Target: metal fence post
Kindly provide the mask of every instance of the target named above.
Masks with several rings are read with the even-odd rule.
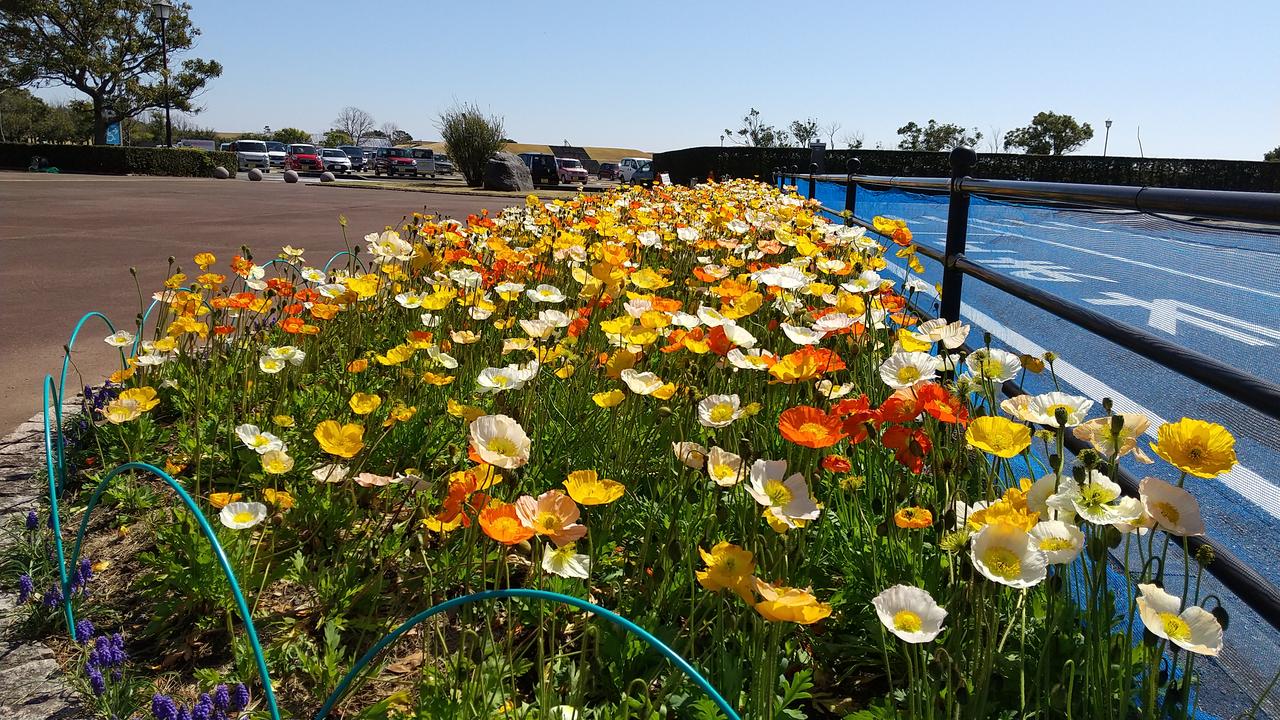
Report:
[[[951,186],[949,196],[944,265],[942,281],[941,316],[949,322],[959,321],[963,274],[954,264],[956,257],[963,255],[966,247],[970,200],[968,194],[960,190],[960,181],[968,175],[977,162],[977,155],[971,148],[957,147],[950,152]]]
[[[815,178],[818,172],[818,163],[811,163],[810,166],[808,191],[807,196],[809,200],[815,199],[816,183]]]
[[[860,160],[857,158],[849,158],[846,164],[847,177],[846,180],[846,189],[844,209],[849,214],[846,218],[846,226],[853,226],[853,218],[856,211],[856,185],[853,179],[860,171]]]

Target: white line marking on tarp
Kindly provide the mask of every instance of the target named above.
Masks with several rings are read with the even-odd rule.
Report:
[[[1039,243],[1068,249],[1138,266],[1221,286],[1274,298],[1280,298],[1280,293],[1272,292],[1258,288],[1254,288],[1234,282],[1230,282],[1186,272],[1163,266],[1127,258],[1069,244],[1044,239],[1012,232],[1005,232],[1004,235],[1032,241]],[[978,219],[972,219],[971,223],[993,226],[999,228],[999,225]]]
[[[1141,413],[1152,421],[1146,435],[1156,439],[1158,427],[1167,421],[1160,416],[1066,361],[1060,355],[1054,364],[1054,370],[1059,378],[1097,402],[1110,397],[1117,412]],[[1238,462],[1231,471],[1219,476],[1217,480],[1274,517],[1280,520],[1280,487]],[[970,305],[962,302],[961,313],[973,322],[1019,353],[1040,356],[1045,352],[1045,348]],[[885,269],[900,277],[906,277],[906,271],[891,262]],[[922,287],[920,291],[936,299],[938,295],[933,287]]]

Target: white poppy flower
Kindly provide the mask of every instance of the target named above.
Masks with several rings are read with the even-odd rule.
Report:
[[[1147,477],[1140,481],[1139,490],[1140,499],[1147,512],[1161,528],[1169,534],[1182,537],[1204,535],[1205,529],[1197,501],[1188,491],[1155,477]]]
[[[708,455],[708,451],[706,447],[694,442],[672,442],[673,451],[678,460],[687,467],[694,469],[701,469],[704,465]]]
[[[633,368],[628,368],[621,371],[620,378],[634,394],[647,396],[661,388],[664,383],[654,372],[638,372]]]
[[[918,383],[935,379],[938,365],[937,358],[927,353],[914,351],[912,352],[897,352],[892,354],[880,365],[879,372],[881,378],[887,385],[895,390],[912,387]]]
[[[1068,564],[1074,561],[1083,549],[1085,537],[1082,531],[1075,525],[1055,520],[1046,520],[1036,524],[1029,533],[1033,547],[1045,554],[1046,560],[1049,564]]]
[[[740,417],[741,413],[740,402],[738,395],[710,395],[700,401],[697,407],[697,413],[700,424],[706,427],[721,428],[727,426]]]
[[[1216,617],[1202,607],[1193,605],[1182,611],[1180,599],[1153,584],[1138,584],[1140,594],[1136,601],[1144,626],[1156,636],[1165,639],[1190,652],[1204,655],[1217,656],[1223,645],[1223,630]]]
[[[316,468],[312,472],[313,478],[320,482],[333,483],[339,482],[345,479],[348,475],[350,471],[348,466],[340,464],[326,464]]]
[[[234,431],[237,436],[249,449],[254,449],[259,455],[275,450],[285,450],[285,443],[272,433],[260,430],[255,424],[243,424],[236,427]]]
[[[787,462],[783,460],[761,460],[752,463],[749,474],[750,481],[746,487],[747,492],[775,518],[789,527],[798,527],[797,521],[808,521],[819,517],[820,509],[810,494],[804,476],[799,472],[786,477]]]
[[[1020,589],[1035,586],[1047,576],[1047,561],[1045,553],[1033,547],[1030,537],[1027,532],[1003,523],[985,525],[972,539],[970,555],[976,569],[987,578],[997,583]]]
[[[469,435],[471,443],[482,460],[497,467],[513,469],[523,466],[529,461],[531,442],[522,427],[513,419],[505,415],[487,415],[477,418],[470,424]]]
[[[224,506],[219,513],[219,518],[223,525],[231,529],[248,529],[260,523],[267,516],[267,506],[258,502],[232,502]]]
[[[906,642],[916,644],[932,641],[941,631],[947,612],[939,606],[929,593],[922,589],[905,585],[895,585],[881,592],[872,601],[878,617],[884,626],[894,635]]]
[[[794,343],[802,346],[819,344],[827,333],[802,326],[797,326],[786,323],[781,323],[780,326],[786,336]]]
[[[809,284],[810,278],[805,272],[791,265],[782,265],[758,271],[750,275],[752,280],[773,287],[778,287],[788,290],[796,290]]]
[[[590,559],[587,555],[575,553],[575,547],[572,542],[559,547],[548,543],[545,547],[541,565],[544,571],[560,577],[588,579],[590,571]]]
[[[1094,402],[1084,397],[1068,395],[1061,392],[1055,391],[1035,396],[1028,401],[1027,410],[1031,422],[1054,427],[1058,426],[1056,412],[1061,409],[1066,412],[1066,420],[1065,427],[1072,427],[1083,423]]]
[[[849,281],[842,284],[841,288],[849,292],[857,294],[862,294],[878,290],[884,280],[875,271],[867,270],[862,272],[859,276]]]
[[[565,301],[565,295],[557,287],[547,284],[541,284],[536,287],[526,291],[526,295],[531,301],[536,302],[556,304]]]
[[[104,339],[107,344],[114,347],[123,347],[131,345],[135,339],[134,335],[126,331],[121,330],[115,332]]]
[[[975,378],[989,380],[996,383],[1002,383],[1012,379],[1019,373],[1022,368],[1020,360],[1018,356],[1007,351],[996,349],[981,348],[971,353],[964,362]]]
[[[726,451],[717,446],[712,447],[707,457],[707,470],[710,477],[716,484],[722,487],[731,487],[737,485],[744,477],[743,459],[738,455]]]

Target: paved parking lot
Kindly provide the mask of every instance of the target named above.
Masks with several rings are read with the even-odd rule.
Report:
[[[373,192],[333,188],[318,189],[278,182],[236,182],[196,179],[35,174],[0,172],[0,342],[0,430],[6,430],[29,418],[38,408],[37,382],[46,374],[60,371],[63,345],[77,320],[88,310],[102,311],[122,327],[130,328],[140,310],[139,292],[128,269],[136,266],[141,294],[149,296],[167,274],[169,255],[187,267],[196,251],[213,251],[222,264],[246,244],[262,259],[271,258],[284,243],[309,249],[308,258],[321,262],[344,247],[337,216],[343,213],[349,220],[348,234],[354,241],[417,210],[459,217],[487,208],[497,210],[511,202],[505,198],[423,193]],[[87,382],[98,382],[112,370],[110,350],[99,340],[109,333],[95,324],[77,345],[76,368]],[[67,386],[78,385],[73,370]]]

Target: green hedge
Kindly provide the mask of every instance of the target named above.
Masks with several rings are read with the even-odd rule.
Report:
[[[979,153],[979,162],[973,173],[975,177],[997,179],[1268,192],[1280,192],[1280,162],[1084,156],[1069,155],[1065,156]],[[684,184],[693,179],[704,179],[713,172],[717,178],[753,176],[767,181],[775,168],[796,166],[802,172],[808,172],[811,151],[801,148],[697,147],[654,154],[656,172],[669,172],[674,181]],[[870,175],[929,177],[949,177],[948,153],[860,149],[828,151],[825,156],[827,173],[843,173],[848,158],[857,157],[861,162],[861,174]]]
[[[211,177],[215,167],[222,166],[234,175],[237,167],[236,155],[230,152],[210,152],[192,148],[156,148],[84,145],[0,143],[0,167],[14,169],[27,169],[32,157],[38,155],[48,159],[49,163],[63,172],[154,175],[192,177]]]

